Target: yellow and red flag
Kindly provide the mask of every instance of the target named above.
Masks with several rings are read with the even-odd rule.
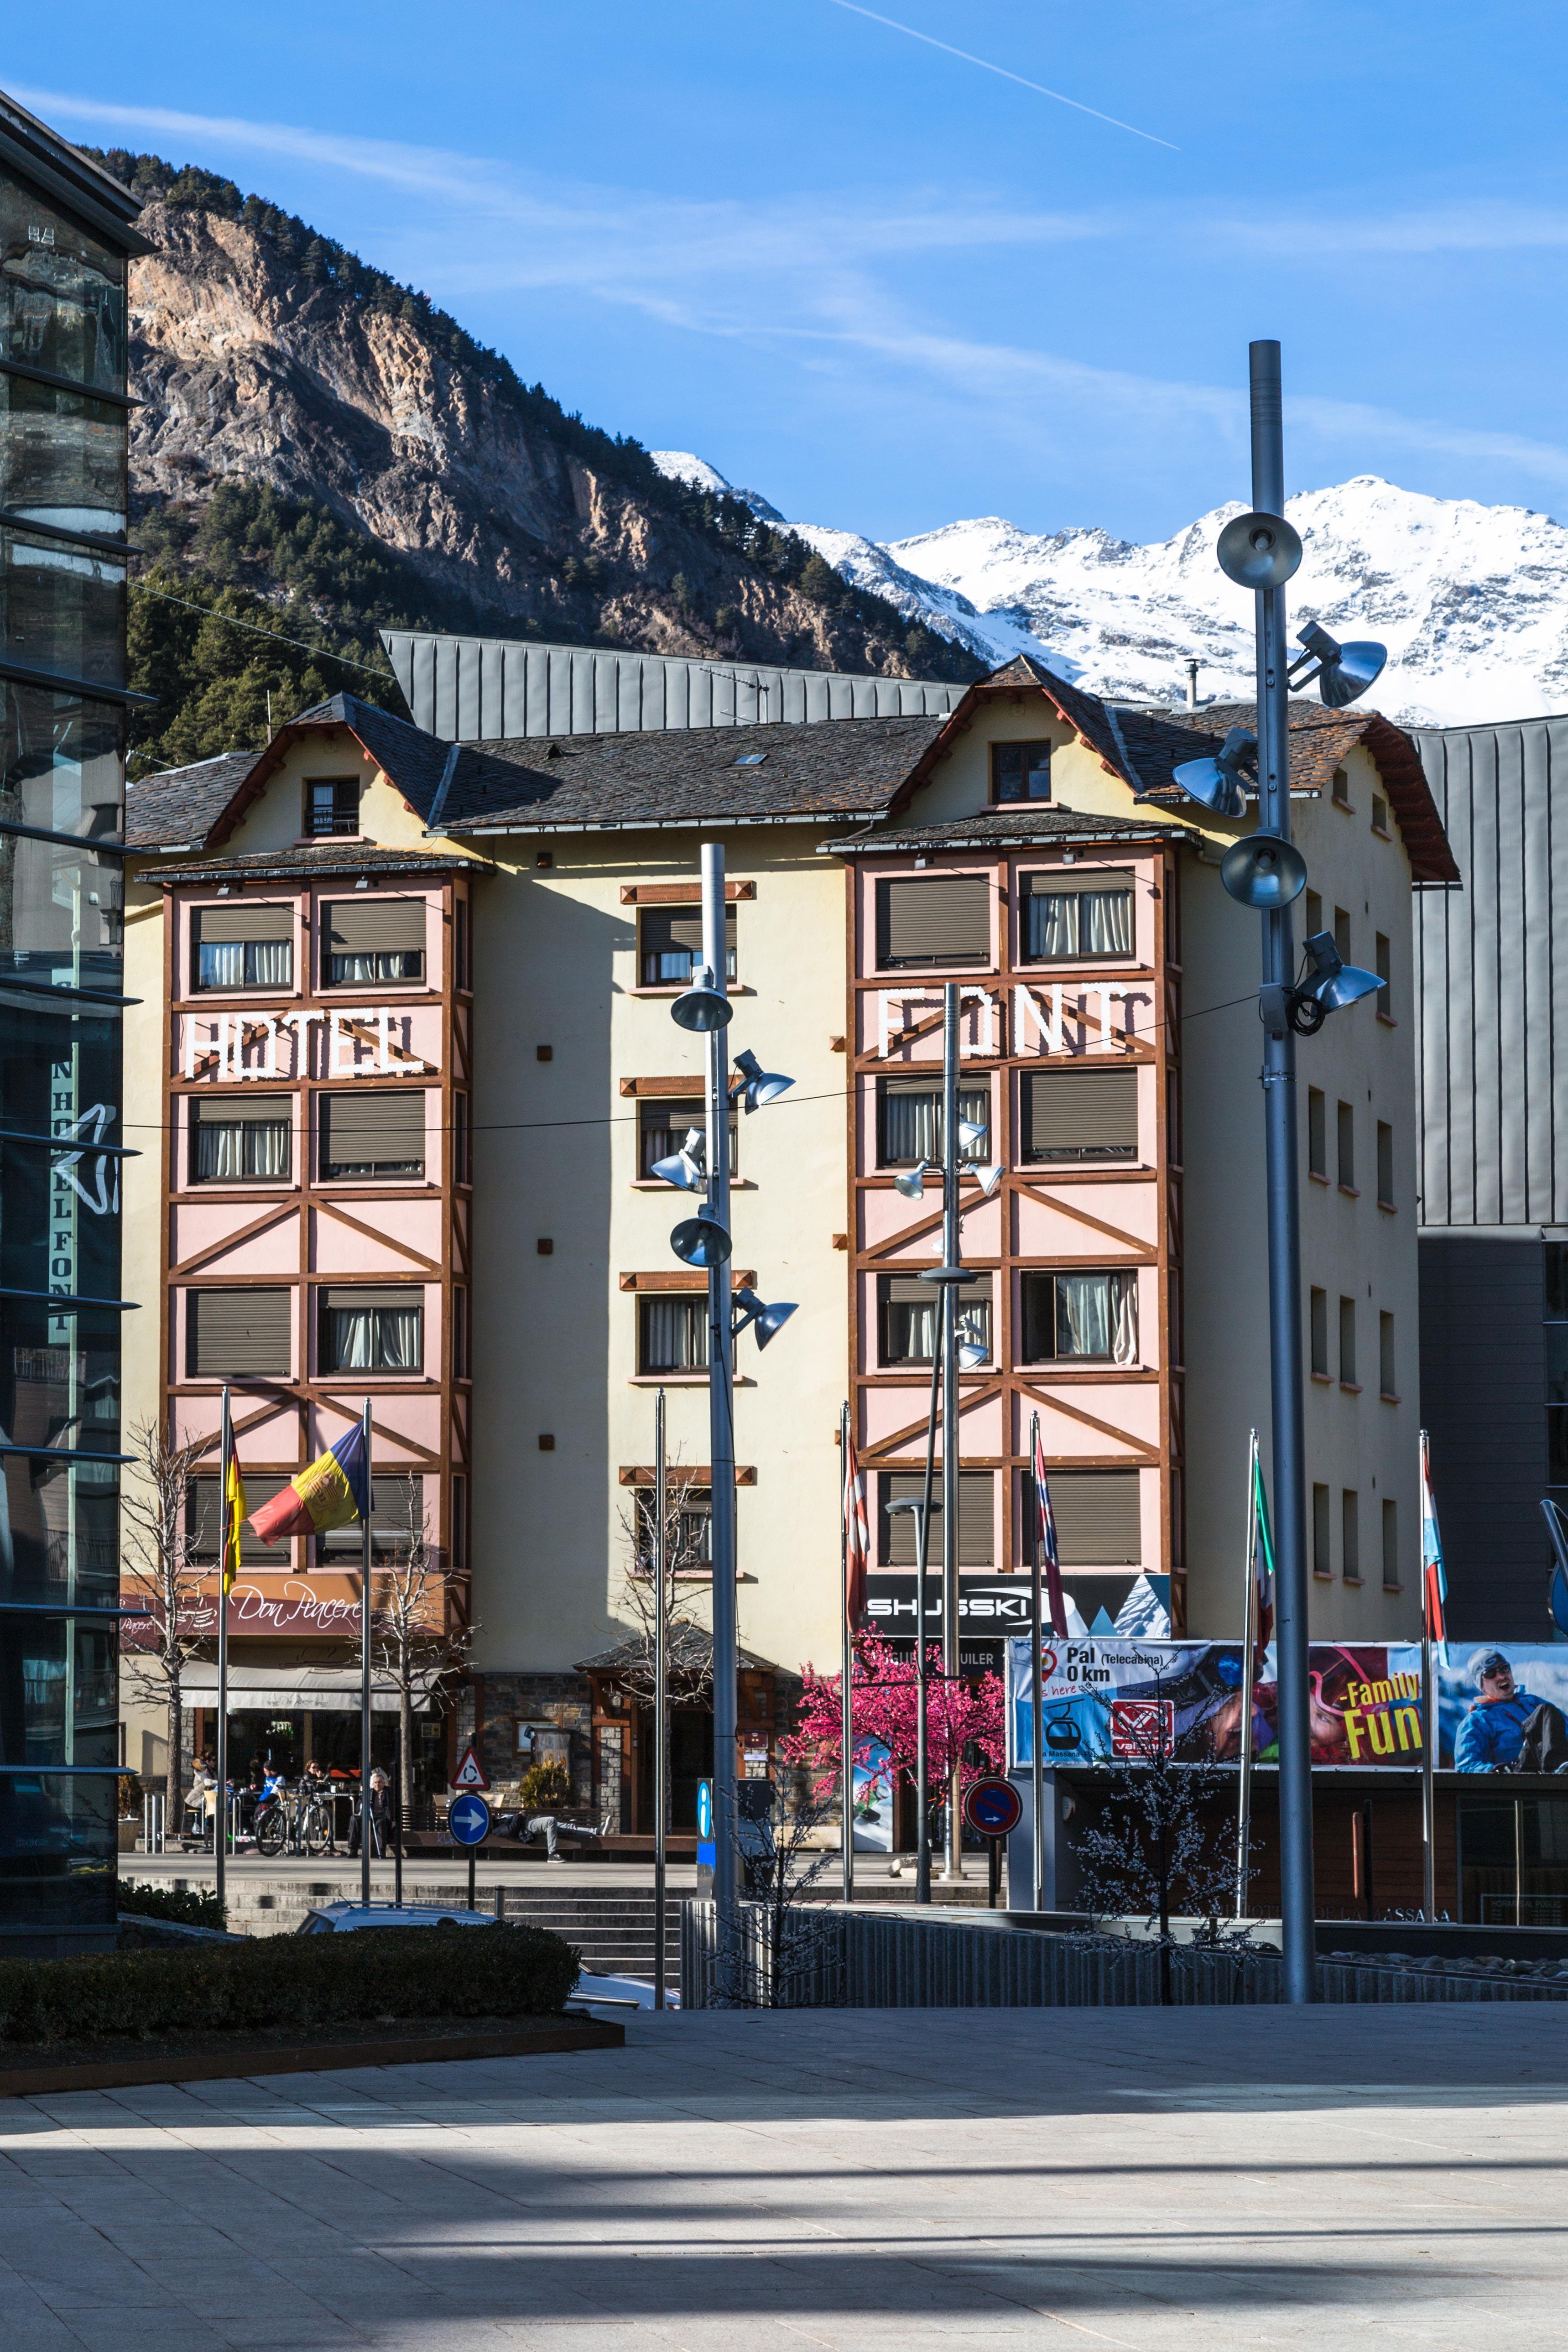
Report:
[[[296,1535],[319,1534],[369,1516],[369,1471],[363,1426],[356,1423],[342,1438],[249,1517],[255,1535],[270,1546]]]
[[[224,1501],[222,1549],[222,1593],[226,1600],[232,1590],[240,1562],[240,1529],[247,1513],[245,1489],[237,1457],[230,1450],[227,1473],[227,1489]]]

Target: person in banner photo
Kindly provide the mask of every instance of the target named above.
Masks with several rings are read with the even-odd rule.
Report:
[[[1454,1740],[1454,1769],[1462,1772],[1518,1772],[1553,1773],[1568,1771],[1568,1720],[1560,1707],[1518,1682],[1511,1663],[1501,1649],[1478,1651],[1468,1669],[1479,1693],[1463,1712]]]

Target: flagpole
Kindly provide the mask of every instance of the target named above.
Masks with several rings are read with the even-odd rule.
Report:
[[[225,1906],[227,1817],[227,1712],[228,1679],[227,1620],[230,1536],[229,1488],[233,1445],[229,1389],[226,1383],[222,1390],[219,1493],[219,1562],[217,1694],[214,1816],[215,1893],[221,1918]]]
[[[362,1432],[364,1510],[362,1515],[362,1618],[361,1679],[362,1723],[360,1790],[361,1899],[366,1908],[372,1900],[370,1786],[372,1738],[371,1633],[372,1522],[374,1511],[374,1487],[371,1466],[372,1428],[372,1399],[366,1395],[363,1409]]]
[[[1422,1775],[1423,1910],[1427,1923],[1436,1921],[1435,1818],[1435,1774],[1438,1731],[1432,1651],[1431,1600],[1433,1570],[1426,1557],[1425,1521],[1430,1512],[1435,1530],[1435,1504],[1432,1496],[1427,1432],[1419,1432],[1421,1504],[1424,1523],[1421,1572],[1422,1584],[1421,1700],[1423,1736]]]
[[[1253,1725],[1257,1631],[1257,1575],[1258,1443],[1256,1428],[1249,1435],[1246,1546],[1244,1564],[1244,1614],[1241,1736],[1235,1904],[1235,1917],[1239,1920],[1244,1916],[1249,1845],[1254,1738]]]
[[[1043,1643],[1040,1499],[1037,1492],[1035,1469],[1040,1444],[1038,1412],[1031,1414],[1029,1485],[1031,1542],[1031,1671],[1030,1683],[1033,1821],[1032,1824],[1033,1908],[1037,1913],[1044,1910],[1045,1853],[1043,1738],[1042,1646]]]
[[[842,1900],[847,1905],[855,1900],[853,1833],[854,1804],[853,1663],[854,1658],[851,1620],[849,1516],[852,1499],[850,1485],[851,1408],[847,1401],[841,1408],[840,1435],[841,1499],[841,1571],[843,1596],[841,1638],[841,1858]]]

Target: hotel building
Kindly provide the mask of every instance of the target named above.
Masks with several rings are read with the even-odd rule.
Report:
[[[965,1320],[960,1532],[966,1654],[988,1663],[999,1632],[1027,1622],[1021,1486],[1031,1415],[1040,1414],[1071,1598],[1086,1625],[1136,1609],[1178,1631],[1225,1634],[1238,1626],[1247,1430],[1268,1424],[1257,923],[1220,890],[1218,857],[1239,831],[1184,798],[1172,774],[1243,714],[1118,710],[1022,660],[930,708],[836,716],[825,682],[781,672],[763,719],[690,666],[595,659],[580,702],[557,690],[588,658],[535,647],[511,703],[436,645],[403,649],[414,708],[466,740],[337,698],[282,730],[268,749],[147,780],[130,795],[131,1084],[162,1112],[163,1150],[132,1166],[133,1277],[164,1304],[138,1328],[128,1378],[140,1411],[211,1435],[226,1379],[252,1496],[301,1467],[373,1398],[378,1497],[412,1494],[474,1631],[469,1670],[426,1739],[432,1794],[456,1741],[476,1736],[499,1782],[552,1745],[628,1832],[649,1827],[645,1712],[621,1670],[635,1623],[636,1507],[651,1472],[654,1391],[667,1390],[695,1613],[702,1612],[708,1411],[698,1289],[668,1243],[683,1199],[650,1173],[697,1114],[701,1045],[668,1019],[695,950],[700,841],[726,844],[735,1049],[795,1079],[790,1094],[737,1127],[736,1276],[800,1310],[763,1357],[742,1339],[735,1402],[743,1769],[766,1771],[795,1676],[838,1655],[840,1402],[847,1395],[876,1507],[872,1622],[907,1635],[914,1584],[898,1499],[923,1460],[939,1178],[911,1201],[895,1179],[940,1155],[940,988],[961,983],[964,1155],[1001,1175],[964,1189]],[[1412,888],[1453,878],[1452,862],[1409,738],[1373,714],[1293,712],[1294,824],[1310,871],[1306,922],[1388,977],[1387,993],[1302,1043],[1300,1064],[1315,1628],[1371,1640],[1410,1632],[1416,1611]],[[255,1696],[245,1733],[302,1750],[343,1742],[358,1580],[331,1543],[247,1559],[230,1653]],[[693,1706],[678,1727],[677,1818],[706,1759],[706,1718]],[[161,1770],[159,1723],[133,1726],[132,1761]]]

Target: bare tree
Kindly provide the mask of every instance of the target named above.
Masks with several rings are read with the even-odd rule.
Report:
[[[710,1631],[691,1612],[691,1599],[703,1587],[689,1576],[692,1570],[707,1568],[706,1513],[698,1507],[698,1497],[707,1496],[691,1469],[676,1460],[667,1473],[663,1600],[667,1634],[667,1706],[664,1787],[669,1792],[670,1708],[699,1704],[712,1685],[712,1644]],[[631,1506],[618,1516],[628,1559],[623,1599],[634,1630],[617,1668],[618,1677],[634,1697],[652,1710],[657,1691],[657,1632],[659,1598],[656,1490],[652,1483],[634,1488]]]
[[[150,1422],[134,1429],[130,1436],[139,1478],[121,1491],[124,1573],[129,1586],[151,1610],[151,1631],[126,1657],[127,1678],[141,1696],[163,1698],[167,1714],[166,1832],[176,1833],[182,1818],[183,1678],[186,1664],[207,1654],[216,1607],[203,1588],[216,1563],[198,1563],[191,1518],[191,1489],[198,1464],[212,1444],[204,1436],[176,1445],[160,1423]]]
[[[844,1958],[842,1916],[812,1904],[817,1882],[836,1856],[820,1836],[826,1822],[837,1820],[837,1791],[813,1791],[807,1773],[792,1774],[793,1787],[742,1782],[734,1833],[738,1871],[744,1891],[734,1928],[717,1941],[709,2006],[776,2009],[834,2006],[842,1999]]]
[[[455,1611],[453,1601],[466,1597],[466,1580],[443,1563],[430,1543],[418,1487],[411,1477],[404,1483],[404,1513],[391,1563],[373,1570],[371,1629],[373,1651],[382,1670],[395,1683],[398,1695],[399,1738],[399,1796],[403,1822],[408,1823],[413,1801],[412,1719],[416,1702],[427,1703],[467,1663],[476,1625]]]

